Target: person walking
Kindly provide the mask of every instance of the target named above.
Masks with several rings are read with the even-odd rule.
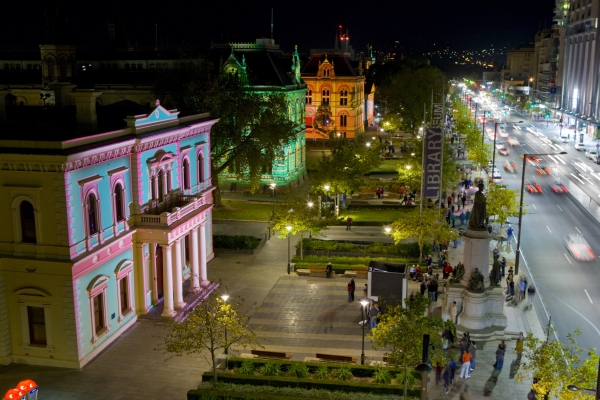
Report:
[[[379,309],[377,308],[376,304],[373,303],[373,304],[369,311],[370,324],[370,328],[373,329],[377,326],[377,317],[379,313]]]
[[[471,355],[471,358],[470,371],[472,371],[475,369],[476,363],[476,354],[477,350],[476,343],[475,341],[471,341],[470,348],[469,346],[469,351]]]
[[[532,307],[533,297],[534,299],[535,293],[535,289],[533,285],[529,285],[527,289],[527,302],[526,309],[528,309]]]
[[[427,257],[426,264],[428,268],[432,266],[432,260],[433,262],[432,255],[428,255]]]
[[[368,298],[368,284],[365,284],[363,291],[363,298]]]
[[[353,220],[349,215],[346,221],[347,223],[346,231],[351,230]]]
[[[470,376],[470,363],[472,356],[469,351],[469,349],[465,350],[462,356],[462,363],[461,371],[459,377],[462,378],[468,379]]]
[[[466,216],[464,212],[464,208],[463,211],[460,213],[459,218],[461,222],[461,225],[464,225],[465,223]]]
[[[446,396],[449,392],[449,386],[451,382],[452,376],[450,365],[448,364],[444,369],[442,373],[442,378],[444,386]]]
[[[431,280],[428,280],[427,284],[428,298],[432,299],[433,302],[434,296],[434,292],[433,279],[429,279]]]
[[[467,193],[463,191],[462,198],[461,198],[463,209],[464,211],[466,201],[467,199],[466,194]]]
[[[525,299],[525,292],[527,284],[526,283],[524,279],[522,278],[519,283],[519,296],[518,300],[519,302]]]
[[[496,362],[494,366],[497,371],[501,371],[503,366],[504,359],[505,353],[505,345],[503,341],[499,344],[497,351],[496,349]]]
[[[516,342],[515,350],[518,358],[521,358],[524,346],[524,337],[523,332],[520,332]]]
[[[331,278],[332,270],[332,265],[329,261],[326,267],[326,278]]]
[[[450,372],[450,383],[452,383],[453,382],[455,377],[455,373],[458,367],[454,358],[451,358],[448,364]]]
[[[437,299],[439,287],[437,279],[434,278],[433,281],[433,301],[436,302],[437,302]]]
[[[451,213],[452,228],[453,227],[455,227],[456,215],[453,213]]]
[[[507,242],[510,244],[514,235],[514,231],[512,227],[512,226],[509,225],[509,228],[507,230]]]
[[[427,289],[427,285],[426,280],[425,280],[421,282],[420,287],[420,292],[423,297]]]
[[[354,278],[351,278],[351,280],[348,284],[347,286],[348,296],[348,302],[350,302],[354,301],[354,297],[355,285]]]

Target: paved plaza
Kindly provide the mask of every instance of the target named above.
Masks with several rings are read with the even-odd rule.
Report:
[[[260,340],[267,350],[291,352],[294,360],[303,360],[306,356],[313,357],[317,351],[351,355],[360,359],[362,336],[359,298],[365,281],[357,279],[356,302],[347,303],[347,279],[339,277],[332,279],[286,275],[287,241],[273,237],[256,255],[218,255],[208,266],[209,279],[226,286],[230,295],[243,297],[249,305],[255,302],[261,307],[253,313],[251,321],[252,326],[261,326]],[[156,349],[160,343],[159,336],[165,332],[160,326],[146,320],[136,324],[82,370],[74,370],[13,364],[0,367],[0,391],[4,392],[23,379],[32,379],[40,385],[40,399],[49,400],[94,399],[184,399],[188,390],[196,387],[201,379],[201,374],[210,368],[201,355],[180,357],[165,362],[166,356]],[[514,341],[509,341],[504,370],[496,377],[491,371],[498,340],[479,344],[476,368],[469,380],[457,378],[447,398],[456,399],[468,388],[472,399],[487,398],[491,399],[526,398],[530,382],[517,383],[511,376],[511,364],[515,367]],[[335,227],[325,232],[331,238],[352,236],[356,239],[384,241],[385,237],[379,228],[355,226],[350,234],[344,227]],[[215,222],[215,233],[226,233],[264,235],[266,223]],[[544,334],[534,311],[507,308],[508,319],[519,320],[518,326],[537,335]],[[444,399],[443,389],[435,383],[435,373],[429,375],[429,399]],[[368,359],[382,360],[383,352],[371,350],[368,339],[365,343],[365,353]],[[450,248],[450,257],[455,265],[461,255],[462,244],[456,249]],[[408,290],[418,291],[418,283],[411,282]]]

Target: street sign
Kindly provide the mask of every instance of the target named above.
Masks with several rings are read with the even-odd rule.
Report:
[[[554,87],[552,88],[550,88],[550,94],[556,94],[556,88]]]

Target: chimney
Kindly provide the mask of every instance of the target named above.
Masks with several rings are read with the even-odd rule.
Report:
[[[97,131],[96,99],[103,93],[92,89],[87,90],[82,89],[71,92],[72,97],[75,99],[76,107],[77,130],[85,133],[93,133]]]

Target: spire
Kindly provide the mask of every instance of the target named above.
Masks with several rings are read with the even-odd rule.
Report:
[[[67,19],[59,5],[57,0],[52,0],[46,9],[45,14],[46,24],[41,44],[69,45],[73,44],[69,33]]]
[[[108,22],[108,46],[111,48],[122,49],[127,50],[131,49],[131,45],[128,39],[124,25],[121,20],[117,7],[115,7],[112,12]]]

